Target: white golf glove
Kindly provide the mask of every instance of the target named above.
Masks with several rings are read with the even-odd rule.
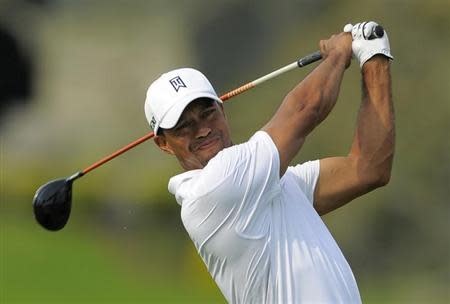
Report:
[[[363,67],[364,63],[377,54],[381,54],[387,57],[392,60],[393,58],[390,52],[390,46],[388,36],[385,30],[382,38],[376,38],[374,35],[375,28],[378,24],[372,21],[368,22],[364,22],[358,23],[356,25],[348,24],[344,27],[344,32],[351,32],[353,40],[352,44],[353,56],[358,59],[361,68]]]

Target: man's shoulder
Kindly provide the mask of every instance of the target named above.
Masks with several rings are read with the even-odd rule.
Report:
[[[191,180],[197,176],[199,175],[202,170],[203,169],[197,169],[195,170],[190,170],[180,174],[174,176],[170,178],[168,185],[168,188],[169,192],[175,195],[176,191],[180,186],[182,184]]]
[[[169,180],[169,191],[174,194],[178,202],[183,201],[196,199],[211,193],[216,193],[222,199],[231,195],[256,188],[261,184],[267,183],[268,179],[279,179],[279,163],[277,151],[270,137],[266,132],[258,131],[247,141],[221,150],[217,155],[213,157],[203,169],[191,170],[173,177]],[[255,185],[246,188],[244,187],[250,182]]]

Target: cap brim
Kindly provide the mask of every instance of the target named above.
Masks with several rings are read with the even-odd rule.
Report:
[[[174,127],[177,123],[181,116],[185,108],[193,101],[200,98],[209,98],[218,102],[222,104],[222,100],[215,95],[209,93],[203,92],[196,92],[187,96],[183,96],[183,101],[177,102],[175,104],[166,114],[161,120],[160,124],[155,129],[155,133],[158,133],[159,128],[170,129]]]

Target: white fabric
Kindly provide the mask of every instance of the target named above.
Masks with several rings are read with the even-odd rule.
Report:
[[[378,54],[382,54],[390,59],[394,59],[390,52],[390,45],[387,33],[384,31],[383,37],[374,39],[370,38],[374,31],[376,26],[379,25],[375,22],[372,21],[368,22],[364,22],[358,23],[354,25],[348,24],[344,26],[344,32],[351,32],[353,41],[352,44],[352,49],[354,57],[359,61],[361,69],[363,67],[364,63],[374,56]]]
[[[289,167],[284,176],[279,179],[279,155],[275,145],[267,133],[259,131],[248,142],[222,150],[212,159],[204,169],[189,171],[174,177],[169,181],[169,191],[174,194],[178,203],[182,206],[181,215],[183,223],[205,264],[228,302],[237,303],[361,303],[357,286],[351,270],[335,241],[313,207],[313,195],[319,172],[319,161],[314,161],[293,167]]]

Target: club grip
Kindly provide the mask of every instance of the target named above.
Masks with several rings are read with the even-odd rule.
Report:
[[[382,38],[384,35],[384,29],[381,25],[377,25],[373,30],[371,34],[368,39],[370,40],[378,38]]]
[[[310,54],[304,57],[300,58],[297,62],[298,67],[303,67],[307,65],[322,59],[322,57],[320,51],[316,51],[316,52]]]

